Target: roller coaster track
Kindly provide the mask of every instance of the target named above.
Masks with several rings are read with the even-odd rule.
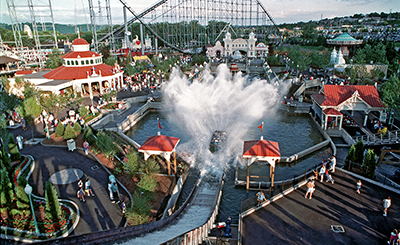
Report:
[[[128,26],[137,20],[144,17],[146,15],[158,7],[162,5],[168,1],[169,0],[162,0],[140,13],[135,16],[126,22]],[[124,28],[124,24],[122,24],[117,28],[112,31],[112,32],[114,36],[122,32]],[[111,33],[107,33],[109,34],[105,35],[98,40],[98,42],[104,41],[106,39],[111,35]],[[121,0],[121,3],[125,5]]]
[[[119,0],[130,13],[143,25],[155,36],[160,40],[166,44],[168,46],[182,53],[191,54],[191,52],[185,51],[179,48],[168,42],[164,39],[147,25],[147,24],[142,21],[141,19],[133,10],[124,0]],[[163,3],[159,2],[160,4],[161,5],[166,2],[168,1],[166,0],[162,0],[164,1]],[[151,11],[151,10],[148,9],[147,13]],[[143,13],[146,12],[145,10]]]

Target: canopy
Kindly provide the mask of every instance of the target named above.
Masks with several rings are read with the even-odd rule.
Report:
[[[251,164],[256,161],[265,161],[269,163],[272,167],[275,167],[275,161],[280,160],[281,154],[280,156],[279,144],[276,142],[264,140],[254,140],[252,141],[246,141],[244,142],[243,153],[243,158],[248,158],[248,159],[250,163]]]
[[[152,155],[161,155],[166,159],[170,159],[171,153],[175,151],[175,146],[179,143],[180,139],[175,137],[171,137],[162,135],[158,135],[150,137],[145,141],[145,142],[138,150],[139,152],[143,152],[145,160],[146,160]]]

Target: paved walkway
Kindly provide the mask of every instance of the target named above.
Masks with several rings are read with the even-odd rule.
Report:
[[[76,192],[78,187],[77,180],[66,181],[63,184],[61,179],[56,180],[62,184],[54,186],[58,192],[60,198],[68,199],[74,201],[80,209],[81,214],[81,218],[79,223],[73,234],[83,234],[117,227],[121,227],[125,224],[125,220],[119,206],[110,202],[107,186],[108,174],[98,162],[92,157],[85,155],[83,151],[77,150],[73,152],[69,152],[66,147],[48,147],[39,145],[25,145],[21,153],[34,156],[36,167],[29,181],[30,185],[32,185],[34,194],[44,197],[44,192],[45,182],[54,174],[64,170],[75,169],[76,173],[83,172],[83,182],[89,176],[95,197],[86,197],[86,203],[81,203],[76,196]],[[32,137],[30,125],[27,131],[22,131],[21,127],[14,129],[9,129],[9,133],[13,133],[15,138],[20,133],[26,140]],[[41,123],[35,127],[34,132],[35,138],[45,138]],[[119,188],[123,198],[128,201],[127,195],[122,188]]]
[[[390,233],[394,228],[398,229],[400,220],[400,195],[364,181],[360,195],[354,192],[358,179],[337,170],[333,176],[336,184],[316,182],[316,190],[311,200],[304,198],[306,190],[305,186],[248,216],[243,219],[243,244],[336,244],[385,244],[389,237]],[[388,217],[383,216],[382,200],[390,195],[393,203],[388,212]],[[332,231],[331,225],[341,225],[344,229],[345,233],[336,233]]]

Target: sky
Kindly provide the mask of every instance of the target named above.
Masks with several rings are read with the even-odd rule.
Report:
[[[260,0],[277,24],[286,23],[293,23],[301,21],[318,20],[322,18],[330,18],[344,16],[350,16],[357,13],[366,14],[372,12],[400,12],[400,7],[399,0]],[[83,24],[90,23],[88,0],[51,0],[54,18],[54,23],[69,24]],[[7,6],[7,2],[14,2],[15,6],[27,6],[27,0],[0,0],[0,23],[11,23]],[[122,5],[119,0],[110,0],[112,20],[112,24],[122,24],[123,20]],[[128,5],[132,7],[134,11],[139,13],[160,0],[125,0]],[[30,21],[29,10],[28,8],[17,7],[18,15],[19,22]],[[32,0],[34,4],[49,6],[49,0]],[[50,16],[48,8],[44,8],[43,15]],[[44,17],[46,22],[51,17]],[[100,0],[103,4],[106,0]],[[98,0],[93,0],[93,2],[98,2]],[[128,15],[128,18],[132,15]]]

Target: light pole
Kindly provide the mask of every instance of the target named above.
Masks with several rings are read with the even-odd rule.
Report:
[[[27,184],[24,190],[27,195],[28,195],[30,202],[31,209],[34,221],[35,228],[35,232],[38,236],[40,234],[34,211],[34,209],[31,196],[32,192],[32,187],[28,184]]]

